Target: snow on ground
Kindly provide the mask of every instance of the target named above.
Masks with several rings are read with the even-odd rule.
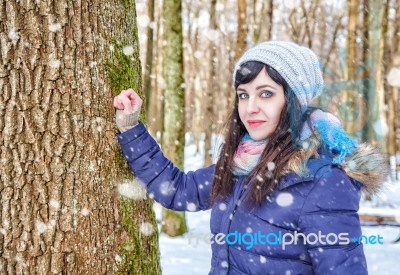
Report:
[[[210,232],[209,227],[210,215],[210,211],[194,212],[186,212],[187,223],[189,232],[183,236],[171,238],[164,234],[160,234],[160,247],[162,271],[163,275],[201,275],[208,274],[210,268],[211,254],[211,247],[207,242]],[[391,243],[400,236],[400,227],[386,226],[362,226],[363,234],[369,236],[379,234],[383,239],[383,244],[368,244],[364,245],[364,250],[366,255],[368,266],[369,275],[380,275],[399,274],[400,264],[400,243]],[[382,193],[371,201],[362,201],[359,213],[364,213],[390,215],[394,215],[400,219],[400,182],[387,184]],[[196,153],[196,147],[192,144],[185,147],[185,171],[195,170],[203,166],[202,156],[205,152]],[[161,219],[161,206],[155,203],[154,208],[158,219]]]

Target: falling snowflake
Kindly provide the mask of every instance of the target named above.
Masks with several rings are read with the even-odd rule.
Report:
[[[83,216],[87,216],[91,213],[90,212],[87,208],[83,208],[81,211],[81,215]]]
[[[170,195],[174,193],[175,191],[175,189],[172,183],[168,181],[161,183],[159,187],[161,194],[166,195]]]
[[[138,200],[145,199],[146,197],[146,191],[136,179],[135,179],[131,182],[130,182],[119,184],[117,188],[120,195],[130,199]]]
[[[8,33],[8,38],[10,39],[14,46],[16,45],[18,40],[19,40],[19,36],[18,32],[16,32],[13,30]]]
[[[144,28],[147,28],[145,27],[149,26],[150,22],[150,18],[145,14],[138,16],[137,19],[138,25]]]
[[[228,262],[226,261],[222,261],[221,263],[221,267],[226,268],[230,267],[229,266]]]
[[[153,225],[147,222],[143,222],[140,226],[139,231],[140,229],[140,231],[143,235],[148,236],[152,235],[154,231]]]
[[[59,60],[52,60],[49,62],[49,66],[52,68],[56,69],[60,67],[61,63],[61,61]]]
[[[44,233],[47,229],[47,225],[45,223],[41,222],[37,222],[36,225],[36,229],[38,230],[39,234],[40,234]]]
[[[293,196],[289,193],[285,192],[281,192],[277,197],[276,201],[279,206],[284,207],[290,206],[293,202]]]
[[[273,162],[268,162],[267,165],[267,167],[269,171],[273,171],[275,168],[275,163]]]
[[[246,67],[244,67],[240,69],[240,73],[245,76],[246,75],[250,74],[251,72],[251,70]]]
[[[392,68],[387,76],[387,80],[389,84],[390,85],[396,87],[400,87],[400,69],[398,68]]]
[[[60,30],[62,26],[61,25],[60,23],[52,23],[54,24],[49,24],[49,30],[52,32],[56,32]]]
[[[196,210],[196,205],[193,203],[188,203],[187,206],[187,210],[191,212],[195,212]]]
[[[225,211],[227,207],[228,206],[224,203],[220,203],[219,205],[219,209],[222,211]]]
[[[253,229],[251,227],[247,227],[246,230],[247,233],[252,233],[253,231]]]
[[[118,262],[122,262],[122,257],[120,255],[116,254],[115,257],[115,261]]]
[[[57,209],[60,207],[60,202],[56,200],[52,199],[50,199],[49,203],[50,207]]]
[[[132,45],[128,45],[123,48],[123,53],[127,56],[132,56],[134,52],[134,49]]]
[[[262,256],[260,256],[260,262],[264,264],[264,263],[268,262],[267,261],[266,257]]]
[[[202,58],[203,54],[201,53],[203,52],[197,51],[194,52],[194,56],[197,60],[198,59]]]

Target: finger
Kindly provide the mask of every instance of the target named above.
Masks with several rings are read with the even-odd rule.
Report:
[[[119,99],[123,106],[123,110],[127,113],[132,113],[133,111],[133,106],[132,106],[131,101],[128,97],[124,96],[121,96],[120,94]]]
[[[115,98],[114,96],[113,102],[113,106],[118,109],[122,110],[124,107],[120,100],[118,96],[116,96]]]

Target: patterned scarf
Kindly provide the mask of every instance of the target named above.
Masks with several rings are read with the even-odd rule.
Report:
[[[338,164],[343,164],[347,155],[350,155],[358,146],[357,142],[348,135],[343,128],[338,118],[336,118],[333,114],[320,110],[316,110],[311,113],[309,120],[313,129],[311,129],[306,121],[304,124],[298,141],[299,144],[309,138],[314,130],[318,133],[321,140],[330,150],[338,155],[333,159],[333,163]],[[254,168],[257,165],[261,155],[267,144],[268,139],[257,141],[253,140],[247,132],[243,137],[235,153],[233,174],[237,176],[241,176],[249,174]]]

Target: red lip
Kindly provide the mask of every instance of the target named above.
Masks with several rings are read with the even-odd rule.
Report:
[[[254,128],[258,127],[264,123],[266,121],[260,120],[249,120],[247,121],[250,127]]]

